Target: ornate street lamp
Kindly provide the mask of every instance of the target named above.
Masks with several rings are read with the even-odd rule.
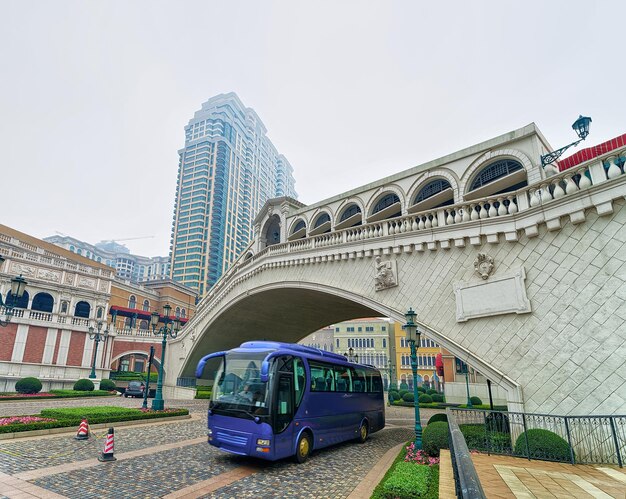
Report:
[[[10,294],[4,303],[0,293],[0,307],[4,307],[5,320],[0,320],[0,326],[5,327],[9,324],[14,314],[14,309],[22,297],[24,293],[27,282],[21,275],[12,279],[11,280],[11,289]],[[0,268],[5,260],[1,255],[0,255]]]
[[[580,115],[578,119],[573,123],[572,127],[576,132],[579,138],[579,140],[561,148],[541,156],[541,164],[544,168],[555,161],[571,146],[575,146],[582,141],[585,140],[589,133],[589,125],[593,119]]]
[[[402,327],[405,331],[407,343],[410,345],[410,351],[411,365],[413,376],[414,407],[415,411],[415,449],[422,449],[422,431],[419,408],[419,400],[417,386],[417,348],[416,343],[419,347],[420,333],[415,322],[416,314],[411,308],[406,312],[405,316],[407,323]]]
[[[393,381],[394,377],[394,367],[392,362],[391,359],[388,359],[388,371],[389,375],[388,394],[388,402],[390,406],[391,404],[391,399],[389,395],[389,392],[394,389],[395,389],[395,382]]]
[[[466,381],[467,401],[467,407],[469,408],[473,408],[473,406],[470,395],[469,384],[469,377],[468,370],[469,372],[469,367],[467,363],[464,363],[464,370]]]
[[[89,327],[89,338],[95,341],[95,345],[92,364],[92,368],[91,372],[88,377],[91,379],[96,379],[96,372],[95,372],[98,347],[99,341],[106,341],[109,334],[108,323],[106,329],[102,332],[103,322],[98,320],[97,325],[97,330],[92,326]]]
[[[354,350],[351,346],[348,350],[348,352],[343,354],[349,362],[358,363],[359,358],[358,354],[354,354]]]
[[[157,311],[151,313],[151,324],[154,335],[162,335],[162,340],[161,361],[159,367],[159,374],[156,393],[152,403],[152,410],[164,410],[164,403],[162,391],[164,375],[164,363],[167,339],[168,336],[173,339],[177,337],[180,327],[180,322],[177,317],[173,319],[170,318],[171,306],[167,304],[163,306],[164,316],[161,318]],[[163,326],[157,329],[158,322],[163,322]]]

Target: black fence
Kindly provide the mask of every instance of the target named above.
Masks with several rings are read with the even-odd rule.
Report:
[[[447,413],[453,415],[464,438],[469,450],[549,461],[568,462],[572,464],[612,464],[623,467],[623,461],[626,456],[626,415],[604,416],[564,416],[453,408],[449,408]]]
[[[455,482],[455,490],[457,498],[470,499],[481,499],[486,497],[483,490],[463,435],[456,421],[454,413],[447,409],[449,433],[448,440]]]

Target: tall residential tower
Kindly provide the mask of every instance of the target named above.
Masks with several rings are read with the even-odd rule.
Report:
[[[246,108],[235,93],[217,95],[203,104],[185,128],[185,147],[179,151],[178,182],[172,228],[171,251],[171,277],[203,295],[246,247],[252,237],[252,221],[267,199],[282,196],[296,197],[293,169],[285,157],[279,153],[266,135],[267,130],[254,110]]]

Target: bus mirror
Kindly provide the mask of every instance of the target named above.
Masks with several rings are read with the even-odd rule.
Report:
[[[254,419],[255,423],[259,424],[261,423],[261,419],[257,416],[256,415]]]

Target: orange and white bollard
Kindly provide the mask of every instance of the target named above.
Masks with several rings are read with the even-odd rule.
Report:
[[[76,440],[85,440],[89,439],[89,430],[88,423],[86,418],[82,418],[79,428],[75,437]]]
[[[103,451],[97,459],[102,462],[107,462],[116,461],[116,458],[114,456],[114,428],[110,427],[108,431],[105,442]]]

